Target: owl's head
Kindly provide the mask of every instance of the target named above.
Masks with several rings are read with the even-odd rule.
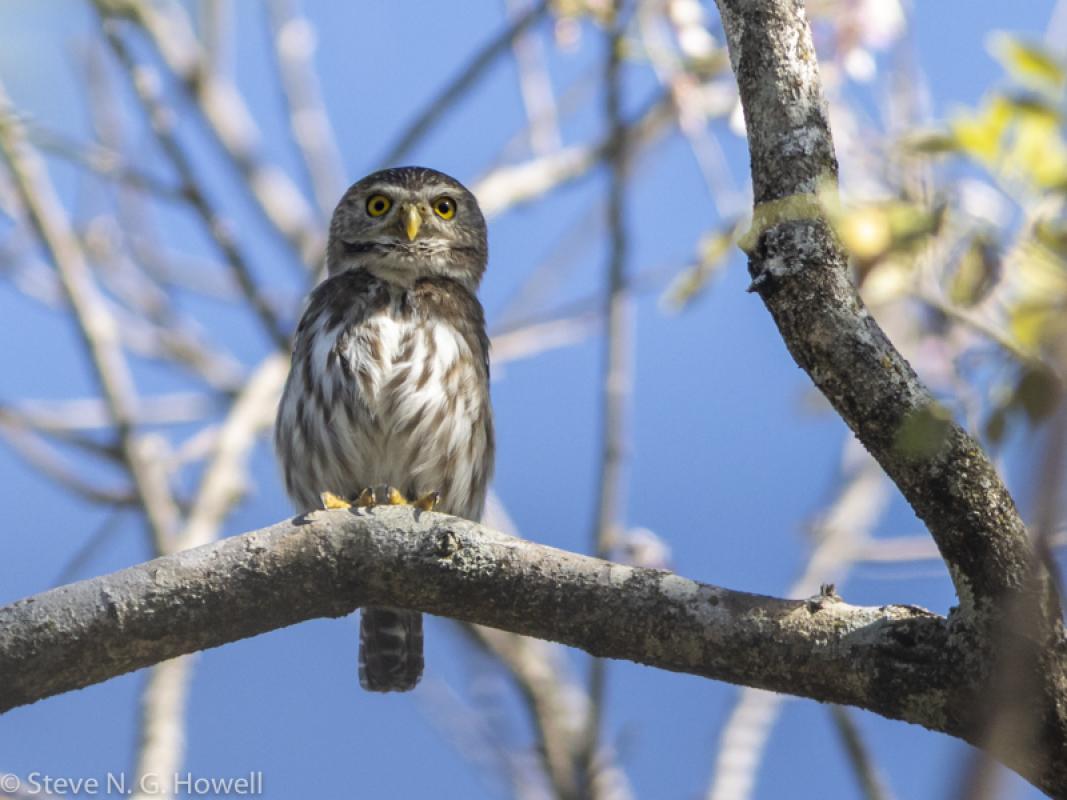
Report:
[[[352,185],[338,204],[331,221],[327,256],[329,273],[333,275],[354,268],[364,268],[392,282],[409,285],[419,278],[442,275],[457,281],[474,291],[486,268],[488,253],[486,223],[473,194],[454,178],[434,170],[420,167],[400,167],[375,172]]]

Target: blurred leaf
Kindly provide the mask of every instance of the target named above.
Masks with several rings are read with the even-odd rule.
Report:
[[[1025,240],[1014,248],[1008,261],[1014,297],[1013,304],[1008,307],[1008,332],[1023,350],[1036,354],[1040,352],[1050,343],[1066,341],[1067,333],[1067,273],[1063,259],[1037,241],[1033,239]]]
[[[725,264],[741,232],[741,224],[736,222],[729,227],[704,235],[698,244],[697,262],[674,278],[660,297],[660,306],[668,311],[678,312],[695,299],[707,286]]]
[[[957,112],[950,126],[953,137],[961,149],[981,163],[993,168],[999,160],[1002,140],[1014,115],[1011,105],[1002,97],[998,95],[986,101],[984,108],[976,112]]]
[[[1041,118],[1053,123],[1059,123],[1062,119],[1062,114],[1053,101],[1042,95],[1029,92],[1010,92],[1002,95],[1003,99],[1015,113],[1021,116],[1027,115]]]
[[[1066,75],[1063,63],[1042,46],[1036,43],[1026,42],[1008,33],[996,32],[989,37],[988,48],[993,56],[1001,63],[1011,76],[1022,83],[1059,87],[1063,85]]]
[[[1061,220],[1040,220],[1034,224],[1033,233],[1038,242],[1053,253],[1063,259],[1067,260],[1067,221]]]
[[[987,419],[984,428],[984,434],[986,439],[993,445],[998,445],[1002,443],[1006,434],[1009,420],[1008,410],[1003,406],[999,406],[993,410]]]
[[[995,391],[994,407],[984,423],[984,434],[990,443],[996,445],[1002,443],[1009,429],[1018,422],[1024,421],[1031,426],[1039,425],[1050,417],[1062,400],[1063,386],[1051,370],[1038,363],[1021,364],[1015,383],[1004,391]]]
[[[948,132],[939,130],[917,130],[904,135],[899,141],[899,146],[907,152],[919,155],[937,155],[947,153],[954,153],[960,151],[960,146],[955,136]]]
[[[1044,368],[1035,366],[1026,368],[1017,386],[1013,402],[1024,411],[1031,424],[1036,424],[1050,416],[1058,404],[1062,393],[1062,387],[1052,372]]]
[[[885,258],[870,266],[865,270],[858,270],[857,283],[862,286],[864,301],[873,306],[881,305],[907,296],[911,296],[915,289],[915,273],[913,259],[903,258]]]
[[[1027,303],[1020,303],[1012,309],[1009,319],[1009,328],[1012,339],[1025,351],[1032,353],[1038,352],[1041,344],[1044,339],[1051,310],[1047,304]]]
[[[932,402],[926,406],[916,411],[906,418],[897,433],[895,446],[901,454],[909,458],[925,458],[935,455],[943,447],[952,429],[952,417],[950,412],[943,406],[936,402]]]
[[[1062,299],[1067,297],[1067,264],[1052,250],[1033,240],[1023,240],[1012,252],[1012,268],[1023,292],[1027,297],[1039,299],[1047,303],[1051,299]]]
[[[980,233],[973,236],[960,258],[948,289],[948,296],[953,303],[965,307],[974,306],[986,298],[999,281],[1001,272],[1001,260],[997,243],[988,234]]]
[[[1018,174],[1039,189],[1048,189],[1056,187],[1067,182],[1067,147],[1063,140],[1059,118],[1041,113],[1024,112],[1016,115],[1012,137],[1005,154],[1004,169],[1010,174]]]
[[[887,255],[907,253],[925,242],[928,237],[940,230],[944,218],[945,206],[931,207],[900,201],[888,201],[879,203],[852,207],[827,208],[827,213],[842,243],[856,261],[860,269],[861,281],[873,264]]]
[[[871,262],[888,252],[892,244],[892,230],[889,215],[886,209],[878,206],[866,206],[845,212],[835,220],[837,231],[844,246],[860,262]]]

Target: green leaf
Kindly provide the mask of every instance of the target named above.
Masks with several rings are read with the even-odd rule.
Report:
[[[991,445],[996,446],[1002,443],[1007,432],[1009,418],[1007,409],[1004,407],[997,407],[992,412],[987,419],[984,426],[984,433],[986,438]]]
[[[955,114],[950,126],[953,137],[963,151],[981,163],[994,168],[999,159],[1002,141],[1011,123],[1016,115],[1011,105],[1002,97],[998,95],[987,99],[983,107],[975,112],[966,111]]]
[[[725,264],[742,230],[741,223],[734,223],[726,228],[706,234],[698,244],[698,261],[674,278],[660,297],[660,304],[663,309],[673,312],[680,311],[700,294],[720,271]]]
[[[1062,86],[1067,75],[1063,63],[1042,46],[1036,43],[1023,41],[1015,36],[1004,32],[996,32],[989,37],[988,48],[991,53],[1004,67],[1012,77],[1024,84],[1055,87]]]
[[[956,138],[950,132],[933,129],[928,130],[918,130],[904,135],[899,141],[899,145],[904,151],[917,155],[938,155],[959,152],[960,145]]]
[[[928,458],[939,452],[945,444],[952,429],[952,417],[948,409],[936,402],[931,402],[908,416],[897,432],[895,445],[898,452],[907,458],[916,459]]]
[[[1052,372],[1047,369],[1035,366],[1026,368],[1016,388],[1013,400],[1025,413],[1031,424],[1036,424],[1050,416],[1059,403],[1062,392],[1062,386]]]
[[[1067,220],[1039,220],[1033,228],[1034,236],[1039,243],[1062,259],[1067,260]]]
[[[997,244],[992,238],[985,234],[979,233],[973,237],[959,260],[954,274],[948,288],[948,294],[951,302],[964,307],[971,307],[983,301],[998,283],[1001,272],[1001,260]]]

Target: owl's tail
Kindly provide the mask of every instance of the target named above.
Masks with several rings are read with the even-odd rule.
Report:
[[[363,689],[376,692],[409,691],[418,683],[423,671],[423,629],[421,612],[389,608],[364,608],[361,613],[359,664],[359,680]]]

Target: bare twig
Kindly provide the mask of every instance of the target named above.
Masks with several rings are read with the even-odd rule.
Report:
[[[558,114],[550,76],[546,67],[544,49],[538,38],[528,30],[514,38],[512,48],[519,76],[520,91],[526,111],[530,151],[537,156],[544,156],[561,148],[562,140],[558,124]],[[531,5],[523,0],[508,0],[507,5],[510,20],[518,19]]]
[[[176,532],[179,513],[165,478],[159,475],[134,430],[137,401],[135,387],[119,343],[116,325],[96,287],[87,262],[40,159],[27,142],[21,126],[9,112],[0,116],[0,148],[9,165],[17,192],[28,218],[51,257],[77,322],[79,331],[105,398],[128,468],[149,523],[158,552],[165,552],[165,541]],[[0,106],[10,107],[6,95],[0,86]]]
[[[890,800],[891,796],[886,787],[884,778],[878,770],[855,722],[847,709],[834,704],[830,709],[831,716],[840,736],[851,766],[866,800]]]
[[[383,166],[395,166],[408,157],[421,140],[432,128],[443,114],[455,106],[457,101],[479,81],[498,58],[507,52],[515,40],[544,16],[549,10],[549,0],[537,0],[530,8],[517,17],[504,29],[477,52],[466,65],[404,130],[397,138],[396,142],[378,162]]]
[[[123,508],[113,508],[67,561],[52,583],[53,588],[76,580],[85,566],[118,529],[123,517]]]
[[[187,549],[207,543],[216,538],[219,526],[245,487],[244,464],[258,434],[273,423],[278,400],[289,368],[287,355],[276,353],[267,357],[253,373],[243,390],[235,400],[215,442],[214,454],[205,468],[191,509],[179,539],[177,549]]]
[[[139,499],[131,486],[105,486],[84,477],[76,470],[52,447],[42,438],[36,435],[27,427],[12,423],[6,414],[0,414],[0,435],[14,451],[32,468],[65,489],[93,503],[115,506],[126,506],[135,505]]]
[[[149,193],[161,199],[184,204],[187,200],[181,187],[155,176],[124,160],[122,154],[95,142],[81,143],[58,131],[47,130],[27,120],[26,131],[27,138],[42,151],[65,159],[103,177]]]
[[[592,530],[592,550],[598,557],[607,558],[615,546],[623,507],[623,472],[627,434],[625,423],[632,381],[631,370],[633,332],[627,282],[628,239],[625,214],[625,198],[628,151],[627,130],[622,115],[622,43],[625,29],[621,3],[615,3],[611,30],[606,38],[605,81],[606,91],[604,113],[608,131],[610,180],[608,194],[609,259],[604,294],[604,344],[601,395],[601,452],[597,488],[597,503]],[[601,659],[592,659],[589,673],[589,713],[580,758],[580,795],[588,795],[595,779],[606,689],[606,666]]]
[[[230,268],[236,283],[241,289],[269,337],[280,350],[288,350],[288,335],[274,310],[262,297],[250,267],[226,224],[211,206],[196,177],[193,162],[173,130],[174,115],[167,106],[155,73],[145,66],[138,64],[124,41],[114,28],[114,24],[105,20],[103,24],[104,33],[113,52],[129,77],[150,121],[157,140],[181,178],[183,191]]]
[[[122,0],[92,0],[102,18],[125,17],[146,33],[163,61],[193,101],[209,130],[241,178],[241,184],[250,194],[255,206],[269,223],[299,255],[308,269],[313,270],[321,260],[324,246],[324,235],[302,193],[281,169],[265,161],[259,153],[258,136],[252,115],[230,79],[210,70],[186,12],[178,3],[152,4]]]
[[[549,643],[481,626],[470,625],[462,627],[479,645],[494,656],[509,672],[523,696],[538,738],[538,749],[543,761],[545,774],[552,786],[558,800],[577,797],[578,787],[575,771],[575,757],[586,709],[585,704],[577,702],[584,698],[584,692],[578,685],[570,685],[563,671],[562,661]]]
[[[514,165],[502,166],[492,170],[476,182],[472,188],[485,215],[493,217],[522,204],[530,202],[557,188],[581,177],[610,156],[613,151],[611,137],[609,132],[599,141],[591,144],[567,147],[553,154]],[[659,92],[633,122],[627,134],[628,145],[631,153],[655,139],[667,129],[672,117],[670,97]]]
[[[326,109],[314,64],[315,32],[309,20],[300,13],[296,0],[271,0],[266,5],[271,27],[274,57],[287,106],[291,134],[299,149],[303,166],[321,214],[328,217],[344,189],[344,165]]]
[[[177,774],[182,764],[185,748],[184,716],[194,656],[186,655],[156,664],[149,670],[147,681],[141,696],[140,742],[132,782],[134,800],[169,798],[175,795],[174,781],[169,778]]]
[[[843,484],[830,506],[813,525],[812,536],[814,547],[802,573],[789,589],[788,595],[792,597],[818,596],[822,585],[840,583],[848,572],[853,561],[863,550],[888,503],[888,484],[880,468],[852,439],[845,444],[846,473]],[[741,690],[721,733],[711,782],[706,795],[709,800],[745,800],[752,796],[766,744],[777,720],[783,697],[752,688]]]

